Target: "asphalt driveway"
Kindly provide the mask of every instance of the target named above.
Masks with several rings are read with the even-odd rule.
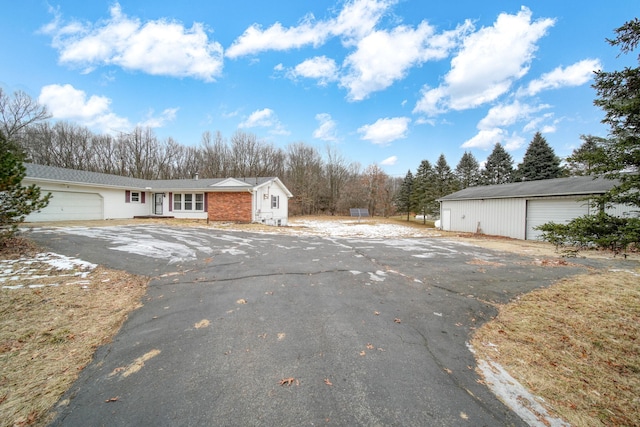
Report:
[[[479,380],[467,342],[472,331],[497,313],[492,302],[505,302],[519,294],[549,284],[562,277],[587,271],[580,263],[548,268],[533,259],[441,239],[359,239],[259,234],[200,228],[142,226],[42,228],[33,230],[29,237],[51,250],[112,268],[153,277],[142,308],[132,314],[112,343],[101,348],[63,400],[53,425],[72,426],[124,425],[183,426],[222,425],[357,425],[472,426],[525,425],[521,418],[501,403]]]

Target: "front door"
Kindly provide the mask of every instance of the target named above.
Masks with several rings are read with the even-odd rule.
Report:
[[[154,214],[157,215],[162,215],[163,213],[163,197],[164,197],[163,193],[155,193],[154,196]]]

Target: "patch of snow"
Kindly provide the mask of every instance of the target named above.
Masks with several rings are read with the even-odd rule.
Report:
[[[537,397],[532,394],[506,371],[501,365],[493,361],[483,360],[478,360],[478,367],[481,371],[487,385],[494,394],[525,421],[528,425],[536,427],[570,427],[570,424],[559,418],[552,417],[540,403],[541,398]],[[473,353],[474,351],[471,345],[467,343],[467,346]]]
[[[397,224],[369,223],[365,221],[360,222],[356,220],[337,220],[333,221],[311,220],[296,220],[294,219],[289,221],[289,226],[305,227],[305,232],[318,235],[336,237],[358,237],[377,238],[400,237],[424,237],[430,234],[427,229],[427,231]]]
[[[36,254],[31,258],[24,257],[12,260],[0,260],[0,283],[4,283],[8,281],[35,281],[53,276],[44,273],[55,271],[57,273],[63,271],[69,274],[54,274],[58,277],[75,277],[86,278],[89,273],[95,269],[97,265],[80,259],[50,252]],[[24,285],[2,286],[6,289],[17,289],[24,288]],[[27,285],[31,287],[57,286],[57,284],[42,285],[40,284]],[[40,268],[32,268],[33,265],[40,265]]]
[[[368,272],[370,280],[378,282],[382,282],[385,281],[384,273],[381,274],[383,275],[378,274],[382,272],[375,272],[377,273]]]
[[[221,251],[222,253],[226,253],[232,255],[245,255],[246,253],[245,251],[235,248],[230,248],[226,249],[222,249]]]

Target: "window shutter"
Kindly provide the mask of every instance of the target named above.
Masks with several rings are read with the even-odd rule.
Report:
[[[169,192],[169,210],[170,212],[173,211],[173,193],[171,192]]]
[[[203,197],[204,199],[204,211],[207,212],[208,212],[208,193],[204,193]]]
[[[130,190],[126,190],[125,193],[125,203],[130,203],[131,194]]]
[[[146,192],[141,192],[141,199],[140,199],[142,204],[146,203],[145,202],[145,200]]]

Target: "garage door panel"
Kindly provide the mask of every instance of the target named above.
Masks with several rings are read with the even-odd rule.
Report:
[[[588,201],[571,198],[565,198],[561,199],[535,199],[527,201],[526,240],[537,240],[542,233],[534,228],[546,223],[551,222],[559,224],[565,224],[578,217],[585,215],[589,213],[589,206]]]
[[[103,200],[100,194],[96,193],[69,192],[61,191],[49,191],[53,197],[50,200],[49,205],[38,213],[32,213],[27,217],[27,221],[37,222],[48,221],[85,220],[99,220],[103,219]],[[47,193],[46,189],[43,193]]]

